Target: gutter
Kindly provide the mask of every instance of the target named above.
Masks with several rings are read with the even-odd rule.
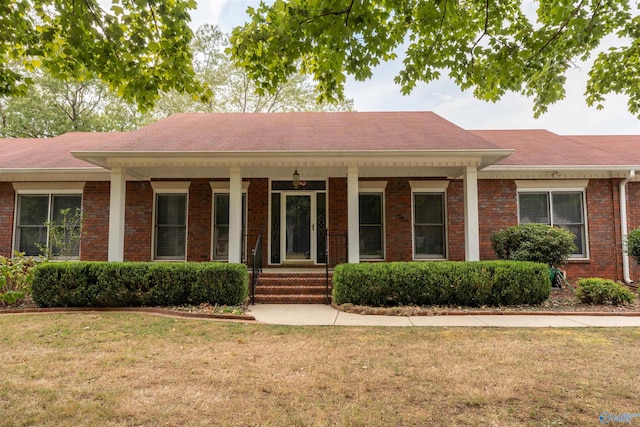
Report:
[[[630,170],[628,176],[620,182],[619,186],[620,208],[621,231],[622,235],[622,246],[623,276],[624,281],[627,285],[631,285],[633,281],[630,276],[629,254],[626,251],[626,239],[628,231],[627,218],[626,188],[627,183],[634,179],[635,175],[635,170]]]

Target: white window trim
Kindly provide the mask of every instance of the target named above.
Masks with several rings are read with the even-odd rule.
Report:
[[[188,181],[151,181],[151,185],[153,189],[152,229],[151,248],[151,260],[157,262],[174,262],[187,261],[188,247],[188,239],[189,223],[188,219],[189,215],[189,188],[192,182]],[[156,259],[155,254],[157,219],[157,194],[186,194],[186,200],[185,233],[185,251],[184,258],[168,259]]]
[[[548,187],[533,185],[518,186],[518,182],[516,179],[517,193],[517,208],[518,224],[521,224],[520,211],[520,202],[519,193],[547,193],[549,198],[549,212],[550,222],[553,222],[553,208],[551,200],[552,193],[567,192],[582,193],[583,209],[583,215],[585,234],[584,238],[585,242],[585,254],[581,255],[574,255],[569,257],[569,261],[581,261],[590,260],[589,227],[588,228],[587,196],[586,191],[589,180],[566,180],[560,185]],[[520,183],[535,183],[538,181],[520,181]],[[569,184],[582,184],[585,186],[566,186]],[[540,181],[543,182],[559,184],[561,182],[548,181]]]
[[[12,254],[17,251],[17,231],[20,207],[19,206],[20,195],[37,195],[48,196],[48,211],[47,215],[48,221],[51,217],[52,203],[52,196],[59,195],[79,195],[81,198],[81,213],[84,213],[84,200],[83,189],[86,182],[49,182],[45,183],[33,182],[22,182],[13,184],[15,194],[14,207],[13,233],[12,244]],[[81,257],[81,247],[80,247],[78,256],[68,258],[71,260],[79,260]],[[47,236],[47,245],[49,244]]]
[[[380,193],[382,197],[382,240],[382,251],[381,258],[374,258],[364,257],[360,253],[360,260],[369,262],[370,261],[376,262],[377,261],[386,261],[386,255],[387,242],[386,233],[386,189],[387,181],[359,181],[358,190],[358,194],[369,193]],[[360,221],[359,222],[359,226],[361,226]]]
[[[224,262],[229,260],[217,259],[214,257],[215,233],[215,198],[216,194],[230,194],[230,181],[211,181],[210,185],[212,192],[211,218],[210,259],[211,261]],[[249,208],[248,191],[251,181],[242,181],[242,194],[245,198],[245,210],[243,214],[246,219],[246,225],[248,228],[248,210]],[[246,237],[244,237],[245,241],[244,248],[245,246],[245,252],[248,251]],[[248,254],[244,253],[243,255],[245,258]]]
[[[444,261],[448,260],[449,253],[448,244],[448,237],[447,194],[446,190],[448,187],[449,181],[410,181],[411,189],[411,229],[412,239],[411,243],[412,247],[412,259],[416,261]],[[430,193],[443,195],[443,201],[444,233],[445,256],[442,258],[418,257],[415,252],[415,208],[414,197],[416,193],[419,194]],[[414,185],[413,183],[425,184],[432,183],[436,183],[432,186]]]

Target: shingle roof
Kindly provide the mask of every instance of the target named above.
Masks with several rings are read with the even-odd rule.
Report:
[[[523,167],[550,166],[605,167],[640,166],[640,135],[615,136],[609,135],[563,136],[544,130],[480,130],[466,131],[433,113],[427,112],[311,113],[280,113],[258,114],[226,113],[189,113],[177,114],[132,132],[94,133],[69,133],[50,139],[0,139],[0,169],[61,169],[92,168],[91,164],[72,156],[71,152],[179,152],[242,152],[348,151],[477,150],[516,149],[512,155],[498,162],[497,166]]]
[[[120,135],[116,140],[103,147],[109,151],[189,151],[194,152],[217,151],[237,152],[260,151],[352,151],[460,149],[494,149],[494,145],[466,131],[432,112],[334,112],[330,113],[303,112],[299,113],[186,113],[176,114],[132,132]]]
[[[89,168],[93,166],[82,160],[74,158],[71,154],[72,151],[90,149],[94,146],[108,141],[119,133],[108,133],[76,132],[63,134],[54,138],[12,138],[0,139],[0,169],[44,169],[67,168]]]
[[[640,165],[640,135],[617,136],[607,135],[579,136],[563,136],[544,130],[473,130],[469,132],[486,139],[502,148],[511,148],[515,150],[512,155],[496,163],[497,165],[522,166],[615,166]]]

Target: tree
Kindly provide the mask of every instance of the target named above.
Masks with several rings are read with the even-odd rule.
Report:
[[[150,121],[149,117],[140,113],[135,105],[122,101],[109,90],[105,84],[98,80],[93,80],[78,82],[62,81],[45,75],[34,77],[25,97],[17,96],[0,98],[0,137],[53,137],[69,131],[122,131],[134,129]]]
[[[178,112],[265,112],[288,111],[337,111],[352,110],[354,101],[348,99],[338,103],[318,102],[314,86],[308,77],[299,74],[293,75],[269,92],[256,93],[256,87],[249,78],[246,71],[234,65],[225,50],[229,45],[228,36],[222,33],[218,27],[206,24],[198,28],[192,43],[192,51],[194,55],[193,66],[197,78],[212,90],[212,96],[204,102],[188,95],[175,92],[165,95],[158,101],[154,113],[156,117],[162,117]]]
[[[40,68],[55,78],[67,81],[73,80],[86,81],[96,77],[103,81],[126,101],[135,101],[142,110],[152,107],[160,92],[174,89],[206,99],[210,96],[210,92],[196,81],[192,65],[192,55],[189,47],[193,34],[188,25],[191,10],[197,6],[195,0],[158,0],[130,1],[114,0],[109,13],[100,8],[97,0],[8,0],[0,3],[0,95],[24,95],[33,83],[32,72]]]
[[[363,81],[371,76],[373,68],[381,62],[395,59],[399,50],[404,49],[404,68],[395,79],[404,94],[409,94],[419,81],[427,83],[447,73],[462,90],[471,89],[477,98],[497,102],[508,90],[533,97],[535,117],[545,112],[550,104],[564,98],[565,72],[578,61],[584,61],[600,49],[606,38],[617,37],[615,46],[598,54],[591,70],[586,92],[587,104],[600,107],[607,93],[621,93],[627,96],[629,110],[640,118],[640,16],[631,9],[629,0],[587,0],[560,2],[553,0],[539,0],[536,12],[529,13],[524,9],[533,3],[517,0],[456,1],[446,0],[389,0],[385,1],[353,0],[276,0],[271,4],[248,9],[249,22],[233,30],[230,50],[236,65],[245,69],[261,93],[273,93],[294,72],[312,75],[323,100],[343,99],[347,74]]]

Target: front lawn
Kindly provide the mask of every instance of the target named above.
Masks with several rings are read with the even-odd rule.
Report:
[[[417,425],[491,425],[574,426],[597,425],[599,413],[639,413],[637,354],[640,354],[640,329],[513,329],[289,327],[176,319],[126,313],[0,315],[0,426],[39,425],[64,426],[89,425],[277,425],[322,426]]]

